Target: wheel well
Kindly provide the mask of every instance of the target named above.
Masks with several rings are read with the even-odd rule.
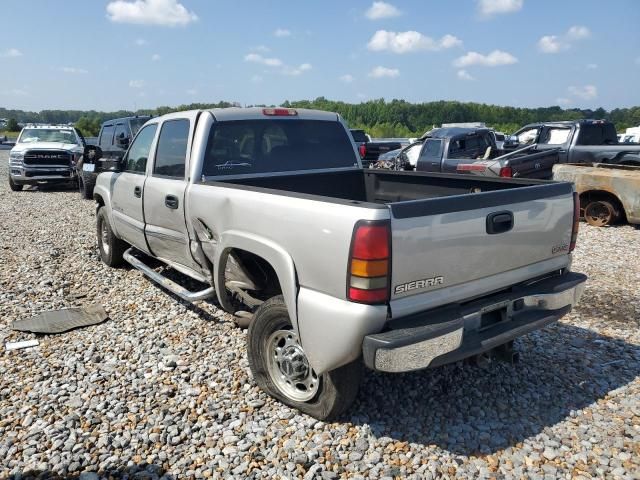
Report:
[[[94,200],[97,202],[98,206],[99,207],[97,208],[102,207],[106,204],[105,203],[103,199],[99,194],[95,194],[94,196]]]
[[[271,264],[264,258],[247,250],[232,248],[223,255],[218,277],[223,279],[219,286],[222,306],[228,311],[242,309],[237,305],[238,299],[234,297],[226,286],[227,282],[231,279],[227,278],[230,272],[227,267],[230,258],[232,256],[240,270],[235,272],[246,278],[248,283],[253,284],[257,289],[245,290],[250,292],[251,297],[263,301],[278,295],[282,293],[281,283],[275,270]],[[231,278],[233,280],[238,280],[238,278]]]
[[[606,201],[612,204],[617,211],[621,218],[625,218],[625,213],[624,208],[622,204],[616,195],[610,192],[601,190],[589,190],[591,191],[582,192],[580,195],[580,207],[583,212],[587,204],[594,201]]]

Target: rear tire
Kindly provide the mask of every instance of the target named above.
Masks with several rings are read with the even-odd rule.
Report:
[[[613,204],[605,200],[596,200],[588,203],[584,210],[584,217],[587,223],[593,226],[600,227],[610,225],[618,219],[619,213]]]
[[[126,242],[116,237],[112,230],[104,207],[100,207],[97,213],[97,239],[101,260],[108,266],[114,268],[124,265],[123,255],[129,246]]]
[[[262,390],[283,403],[315,418],[323,421],[334,419],[352,405],[357,395],[362,375],[362,365],[359,359],[332,371],[317,375],[310,366],[291,323],[283,297],[279,295],[270,299],[259,307],[249,327],[247,343],[249,364],[255,381]]]
[[[81,171],[79,177],[78,177],[80,193],[83,199],[89,200],[93,199],[93,192],[95,187],[96,181],[96,176],[83,171]]]
[[[18,184],[16,184],[12,179],[10,175],[9,178],[9,184],[10,190],[15,192],[22,191],[24,187],[24,185]]]

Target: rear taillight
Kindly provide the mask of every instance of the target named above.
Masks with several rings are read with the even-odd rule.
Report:
[[[284,108],[263,108],[262,113],[267,116],[297,116],[298,112],[294,109]]]
[[[569,252],[572,252],[575,248],[579,229],[580,207],[580,199],[578,193],[574,191],[573,196],[573,203],[574,201],[573,210],[573,222],[571,239],[569,248]]]
[[[499,176],[505,178],[510,178],[514,175],[513,174],[512,168],[507,166],[508,167],[502,167],[499,172]]]
[[[366,146],[365,144],[361,144],[359,147],[359,152],[361,159],[364,159],[366,155],[367,151]]]
[[[362,221],[357,224],[354,230],[351,246],[347,282],[347,298],[351,301],[370,304],[386,303],[389,299],[390,269],[390,247],[391,241],[390,226],[388,221]]]

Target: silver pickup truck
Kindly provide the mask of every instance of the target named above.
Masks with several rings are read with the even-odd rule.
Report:
[[[180,297],[192,301],[215,297],[223,309],[248,319],[248,358],[254,379],[264,391],[283,402],[319,419],[334,418],[352,403],[358,391],[362,364],[382,372],[401,372],[434,367],[489,352],[554,321],[569,312],[582,293],[586,276],[569,271],[577,233],[579,206],[570,183],[362,169],[357,150],[342,119],[336,113],[278,108],[232,108],[174,113],[149,120],[140,130],[122,160],[99,174],[96,186],[98,245],[103,262],[114,267],[126,261]],[[150,256],[204,284],[201,291],[189,291],[150,268],[144,260]],[[87,147],[92,155],[100,157],[99,147]]]

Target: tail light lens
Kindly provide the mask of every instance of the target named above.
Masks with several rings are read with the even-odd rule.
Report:
[[[505,178],[510,178],[514,175],[513,174],[512,168],[507,166],[508,167],[502,167],[499,172],[499,176]]]
[[[262,113],[267,116],[297,116],[298,114],[297,110],[288,108],[263,108]]]
[[[390,283],[390,249],[391,240],[390,225],[388,221],[362,221],[356,225],[352,239],[347,282],[347,298],[351,301],[370,304],[386,303],[389,299]]]
[[[572,252],[575,248],[579,229],[580,207],[580,199],[578,193],[574,191],[573,195],[573,199],[574,203],[573,208],[574,208],[573,213],[573,222],[571,239],[569,248],[569,252]]]
[[[366,146],[365,144],[361,144],[359,147],[359,152],[361,159],[364,159],[366,155]]]

